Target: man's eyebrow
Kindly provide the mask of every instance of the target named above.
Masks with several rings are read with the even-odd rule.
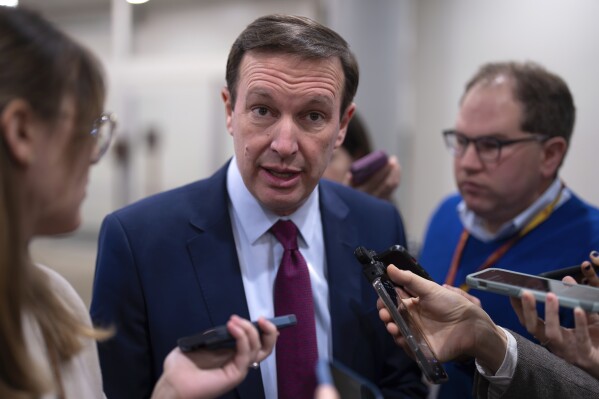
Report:
[[[273,98],[269,91],[267,90],[262,89],[258,88],[259,89],[252,89],[248,91],[247,97],[254,97],[267,99],[271,99]]]
[[[331,98],[327,96],[319,95],[317,96],[312,98],[308,101],[306,103],[307,106],[323,106],[330,107],[334,106],[334,102],[332,98]]]

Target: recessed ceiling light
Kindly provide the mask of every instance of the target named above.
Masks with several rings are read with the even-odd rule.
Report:
[[[147,2],[150,0],[127,0],[128,3],[133,4],[142,4]]]
[[[0,0],[0,6],[10,6],[14,7],[18,5],[18,0]]]

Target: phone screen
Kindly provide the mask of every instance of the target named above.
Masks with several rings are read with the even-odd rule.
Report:
[[[553,292],[558,298],[561,306],[570,307],[580,306],[589,311],[597,311],[599,308],[599,288],[582,285],[565,283],[559,280],[555,280],[537,276],[520,273],[502,269],[490,268],[467,276],[467,282],[471,287],[483,290],[487,290],[503,294],[514,296],[520,296],[522,289],[530,290],[534,294],[537,299],[544,301],[546,293]]]

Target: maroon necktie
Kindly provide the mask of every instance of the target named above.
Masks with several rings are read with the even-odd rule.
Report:
[[[314,305],[308,268],[305,259],[298,250],[297,237],[297,228],[291,220],[280,220],[271,227],[271,231],[284,248],[284,252],[274,286],[274,302],[275,316],[290,314],[295,314],[297,318],[297,326],[281,330],[276,345],[276,355],[278,394],[279,399],[306,398],[313,399],[316,385],[315,368],[318,356],[317,348]]]

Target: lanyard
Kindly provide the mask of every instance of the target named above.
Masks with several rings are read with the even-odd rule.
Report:
[[[543,222],[549,218],[559,200],[566,185],[562,184],[559,193],[552,202],[535,215],[533,219],[525,226],[520,230],[518,234],[494,251],[477,270],[478,271],[486,269],[496,262],[521,238],[527,234]],[[453,285],[459,266],[463,252],[469,237],[468,231],[464,229],[461,234],[459,241],[456,247],[446,279],[444,284]],[[466,284],[462,284],[461,289],[468,291]]]

